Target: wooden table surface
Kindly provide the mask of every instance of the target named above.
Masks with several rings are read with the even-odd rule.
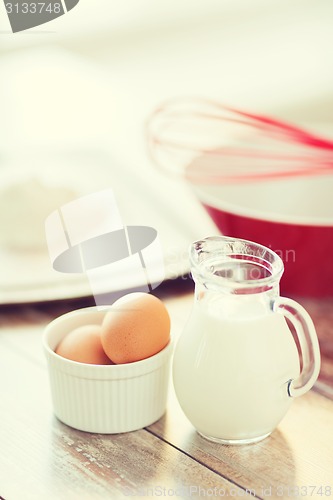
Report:
[[[90,299],[35,305],[9,306],[0,308],[0,498],[7,500],[100,499],[119,499],[127,497],[219,498],[224,497],[287,498],[329,498],[333,496],[333,299],[318,301],[308,299],[302,301],[312,315],[319,335],[322,355],[322,370],[316,388],[295,401],[285,418],[269,438],[257,444],[245,446],[223,446],[206,441],[197,434],[181,411],[171,386],[168,408],[165,416],[150,427],[131,433],[115,435],[89,434],[72,429],[58,421],[53,415],[45,360],[41,346],[41,334],[46,324],[55,317],[72,309],[93,305]],[[190,312],[193,284],[188,277],[166,283],[155,292],[165,301],[172,319],[173,336],[178,337]]]

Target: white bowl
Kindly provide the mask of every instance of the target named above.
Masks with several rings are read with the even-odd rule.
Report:
[[[87,324],[101,324],[108,309],[99,310],[95,307],[89,307],[68,313],[52,321],[47,327],[43,336],[43,345],[47,360],[54,411],[58,419],[70,426],[83,431],[99,433],[120,433],[138,430],[155,422],[164,414],[166,407],[170,367],[170,360],[173,348],[172,341],[160,352],[149,358],[137,362],[118,365],[94,365],[75,362],[57,355],[54,351],[56,347],[66,334],[78,327]]]

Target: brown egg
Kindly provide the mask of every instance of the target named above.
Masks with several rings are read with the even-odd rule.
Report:
[[[170,318],[167,310],[163,303],[153,295],[142,293],[133,293],[125,296],[114,303],[111,310],[107,313],[102,324],[101,340],[105,352],[113,362],[117,364],[133,362],[147,358],[159,352],[168,344],[170,337]]]
[[[104,352],[101,342],[101,326],[97,325],[85,325],[75,329],[66,335],[58,345],[55,351],[58,355],[73,361],[90,364],[105,365],[113,363],[111,361]]]

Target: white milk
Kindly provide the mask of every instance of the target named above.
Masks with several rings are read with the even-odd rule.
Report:
[[[227,440],[251,439],[269,434],[277,425],[288,409],[292,401],[287,392],[287,384],[289,380],[298,377],[300,369],[298,353],[295,342],[283,316],[269,311],[267,305],[260,304],[253,296],[244,296],[242,305],[239,295],[232,304],[229,300],[224,308],[229,314],[223,313],[222,307],[199,302],[195,304],[189,321],[177,345],[173,365],[174,383],[177,396],[183,410],[196,429],[205,436]],[[237,309],[232,307],[237,303]]]

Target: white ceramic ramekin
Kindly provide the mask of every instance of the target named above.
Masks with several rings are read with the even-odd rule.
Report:
[[[169,380],[170,362],[173,345],[172,341],[160,352],[149,358],[137,362],[119,365],[93,365],[75,362],[61,357],[54,352],[55,348],[63,337],[75,328],[87,324],[101,324],[107,310],[99,310],[95,307],[89,307],[68,313],[52,321],[47,327],[43,336],[43,345],[47,360],[54,411],[59,420],[70,426],[83,431],[99,433],[120,433],[132,431],[148,426],[159,419],[165,413]]]

